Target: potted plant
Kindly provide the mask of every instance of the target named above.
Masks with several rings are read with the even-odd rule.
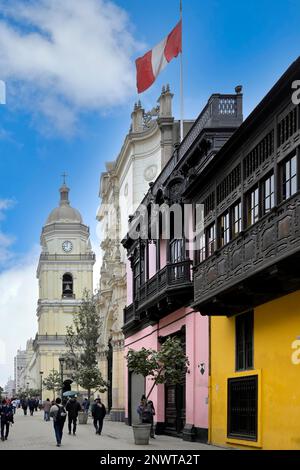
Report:
[[[187,372],[189,363],[181,342],[177,337],[169,337],[162,345],[159,351],[143,348],[137,351],[130,349],[127,353],[126,358],[129,371],[136,374],[139,374],[145,377],[151,377],[153,384],[146,397],[148,399],[156,385],[169,383],[174,385],[180,383],[184,374]],[[132,425],[134,435],[135,443],[141,445],[149,444],[151,424],[146,423],[142,423]]]
[[[78,417],[78,423],[81,424],[87,424],[88,418],[88,413],[84,412],[86,411],[81,410],[80,412],[79,410]]]

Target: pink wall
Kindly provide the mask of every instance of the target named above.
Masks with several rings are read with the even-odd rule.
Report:
[[[193,424],[198,427],[208,428],[208,383],[209,361],[209,346],[208,342],[209,338],[208,329],[208,317],[202,316],[197,312],[186,317],[186,351],[187,355],[190,359],[190,372],[187,376],[186,381],[186,423]],[[200,372],[200,363],[204,364],[205,371],[203,375]]]
[[[125,355],[129,347],[136,350],[140,349],[143,347],[157,349],[159,345],[158,336],[166,336],[180,330],[184,324],[186,327],[186,352],[190,363],[189,368],[189,372],[186,376],[186,424],[192,424],[197,427],[208,428],[208,317],[203,317],[197,312],[192,312],[189,308],[183,308],[174,312],[161,320],[158,325],[148,327],[131,336],[125,340]],[[160,385],[155,387],[151,395],[156,411],[156,420],[160,422],[164,422],[164,386]],[[128,373],[125,373],[125,389],[126,417],[128,417],[128,382]],[[146,393],[149,391],[153,383],[152,379],[146,379]],[[205,364],[205,372],[202,376],[199,369],[200,362]],[[125,359],[125,368],[127,372],[127,365]]]
[[[148,251],[149,269],[149,279],[157,272],[156,259],[156,245],[153,243],[152,243],[148,245]]]
[[[161,270],[165,265],[166,267],[167,256],[166,258],[167,252],[166,254],[167,244],[167,240],[160,240],[160,266]]]
[[[133,335],[130,337],[125,339],[125,352],[124,356],[126,356],[129,349],[138,350],[143,347],[147,349],[150,348],[157,350],[158,343],[157,326],[149,326]],[[128,372],[126,359],[124,359],[125,375],[125,417],[128,417]],[[155,407],[157,403],[156,397],[157,391],[153,389],[152,396],[152,400]],[[148,378],[146,381],[146,394],[150,389],[152,385],[151,381]]]
[[[133,278],[131,266],[129,260],[127,260],[126,265],[126,273],[127,291],[127,305],[130,305],[133,301],[132,297],[133,295]]]

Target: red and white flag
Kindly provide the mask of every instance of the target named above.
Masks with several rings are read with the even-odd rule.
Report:
[[[137,89],[138,93],[142,93],[152,85],[158,75],[173,58],[178,56],[179,53],[182,52],[182,21],[180,20],[173,30],[170,33],[167,37],[144,55],[136,60],[137,78]]]

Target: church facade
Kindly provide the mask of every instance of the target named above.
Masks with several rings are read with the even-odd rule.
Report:
[[[42,388],[41,383],[53,370],[60,371],[59,358],[65,353],[65,339],[67,327],[72,324],[74,315],[78,312],[84,290],[93,292],[93,266],[95,262],[95,255],[92,251],[89,235],[89,228],[85,225],[79,212],[70,205],[69,198],[69,189],[64,182],[60,190],[60,199],[59,206],[52,211],[48,217],[41,234],[41,252],[37,269],[37,277],[39,284],[39,296],[37,308],[38,332],[32,344],[33,352],[27,373],[30,388]],[[49,392],[43,391],[43,398],[49,395]],[[64,376],[64,380],[69,380],[66,370]]]

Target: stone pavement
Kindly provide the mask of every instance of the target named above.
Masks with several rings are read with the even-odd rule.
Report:
[[[65,424],[62,445],[59,449],[56,446],[52,420],[49,422],[43,422],[43,412],[36,412],[32,418],[30,415],[24,416],[22,410],[17,410],[15,417],[15,423],[11,426],[8,440],[4,442],[0,441],[0,450],[64,450],[146,450],[150,451],[155,450],[204,450],[221,449],[216,447],[198,443],[185,442],[180,439],[167,436],[157,436],[155,440],[151,440],[149,446],[138,446],[134,444],[133,433],[131,428],[122,423],[118,423],[107,420],[104,421],[103,431],[101,436],[96,435],[92,422],[92,418],[89,417],[88,425],[78,425],[76,436],[68,435],[67,423]]]

